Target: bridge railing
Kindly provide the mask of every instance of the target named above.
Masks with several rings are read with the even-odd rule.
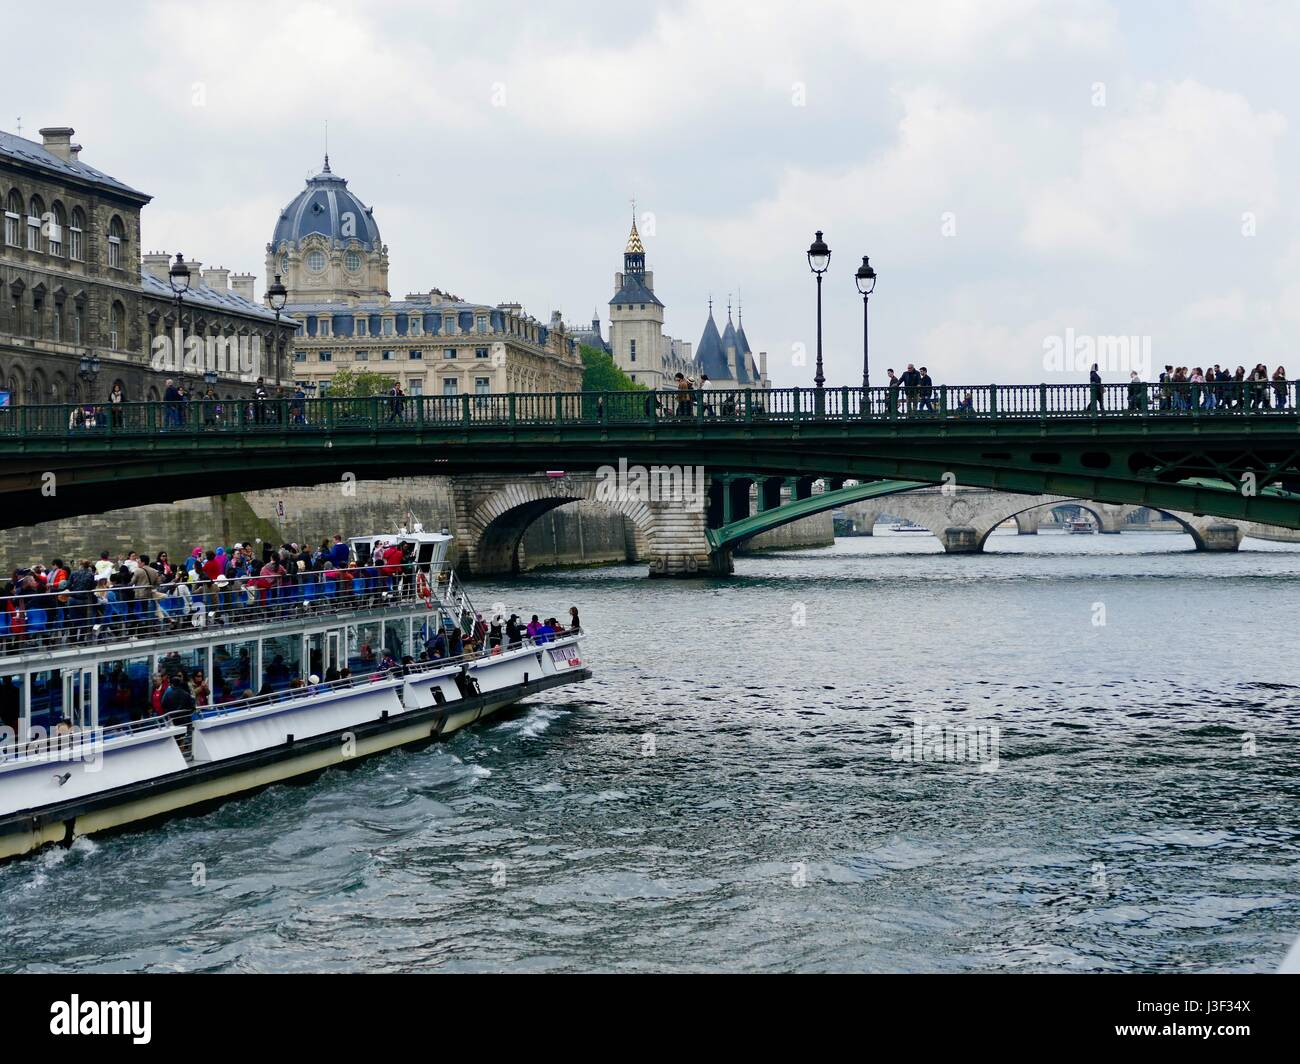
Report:
[[[460,394],[456,395],[246,399],[0,406],[0,438],[65,437],[86,434],[195,434],[220,431],[271,432],[407,429],[417,426],[468,428],[493,425],[639,424],[688,420],[711,422],[893,421],[907,419],[1062,419],[1122,416],[1149,418],[1262,415],[1296,411],[1300,398],[1300,381],[1231,381],[1227,382],[1090,384],[881,386],[864,392],[861,388],[709,389],[559,393]]]

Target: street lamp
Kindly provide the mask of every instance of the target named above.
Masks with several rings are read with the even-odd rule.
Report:
[[[280,382],[281,367],[279,322],[281,313],[287,301],[287,291],[281,280],[281,275],[276,274],[272,285],[268,287],[266,294],[267,301],[275,312],[275,329],[273,339],[275,347],[275,373],[277,386]]]
[[[855,273],[855,280],[857,289],[863,298],[864,308],[864,326],[863,347],[864,351],[863,372],[863,394],[864,411],[869,405],[868,395],[869,383],[868,340],[868,299],[874,290],[877,277],[876,273],[869,263],[868,256],[864,255],[860,266]]]
[[[100,371],[100,361],[98,357],[93,355],[83,355],[79,361],[78,375],[86,383],[88,391],[88,398],[93,404],[94,396],[94,385]]]
[[[817,230],[814,241],[806,252],[810,268],[816,277],[817,285],[817,361],[814,382],[818,390],[817,399],[818,413],[822,412],[823,397],[822,392],[825,380],[823,371],[821,290],[822,276],[828,268],[831,256],[831,251],[823,239],[823,232]]]
[[[179,372],[183,371],[183,353],[184,347],[183,324],[183,297],[190,287],[191,281],[191,272],[185,262],[182,253],[178,251],[169,271],[169,284],[176,297],[176,337],[179,342],[174,344],[173,363],[175,370]]]

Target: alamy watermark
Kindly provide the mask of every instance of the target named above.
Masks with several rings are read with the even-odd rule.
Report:
[[[150,367],[158,373],[187,374],[199,377],[211,370],[224,377],[235,377],[246,382],[252,382],[264,373],[261,335],[243,336],[185,336],[180,328],[176,328],[171,335],[161,334],[151,341]]]
[[[894,742],[890,753],[891,760],[909,762],[945,762],[978,764],[980,772],[995,772],[1000,766],[999,746],[1001,729],[996,725],[968,725],[926,724],[920,715],[914,718],[912,728],[898,727],[890,729]]]
[[[1067,328],[1064,334],[1044,337],[1042,368],[1048,373],[1087,374],[1095,364],[1101,374],[1126,374],[1136,371],[1143,382],[1153,380],[1152,337],[1139,335],[1125,336],[1076,334],[1072,328]]]
[[[596,501],[613,505],[624,503],[672,502],[684,505],[686,509],[698,512],[704,510],[707,497],[706,474],[703,466],[651,466],[629,465],[625,458],[620,458],[617,467],[607,465],[597,468]]]

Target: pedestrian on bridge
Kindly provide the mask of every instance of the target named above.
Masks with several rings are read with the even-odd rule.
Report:
[[[933,413],[932,397],[933,393],[933,382],[925,366],[920,368],[918,381],[919,385],[919,409]]]
[[[1090,402],[1088,408],[1088,413],[1104,413],[1102,378],[1098,371],[1098,363],[1093,363],[1090,372]]]
[[[1137,372],[1131,370],[1128,388],[1128,412],[1140,412],[1144,407],[1144,386]]]
[[[919,388],[921,381],[921,375],[912,363],[909,363],[901,378],[902,384],[905,389],[906,411],[910,416],[916,409]]]
[[[894,370],[891,368],[887,370],[888,378],[887,407],[887,414],[892,417],[898,413],[898,396],[901,383]]]

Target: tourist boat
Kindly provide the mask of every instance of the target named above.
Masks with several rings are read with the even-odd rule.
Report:
[[[890,526],[890,531],[896,533],[930,533],[931,530],[925,526],[916,524],[910,521],[894,524]]]
[[[1077,518],[1066,523],[1066,532],[1072,534],[1091,534],[1095,533],[1096,529],[1093,523],[1089,520],[1085,518]]]
[[[25,609],[21,633],[10,618],[0,635],[0,859],[189,811],[391,750],[431,742],[540,692],[587,679],[576,630],[476,653],[419,661],[427,642],[470,641],[477,614],[446,559],[451,535],[426,532],[415,530],[349,540],[352,567],[305,574],[299,583],[271,588],[234,585],[220,577],[179,607],[157,594],[149,601],[57,606]],[[183,713],[150,716],[150,690],[154,677],[194,671],[210,679],[211,703]],[[386,566],[373,552],[380,540],[404,546],[403,565]]]

